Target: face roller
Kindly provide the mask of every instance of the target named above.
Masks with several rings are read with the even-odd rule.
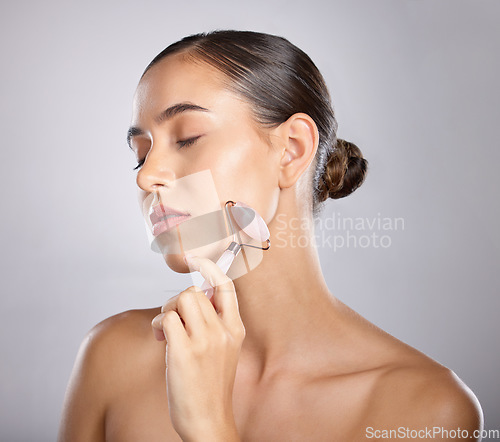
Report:
[[[240,251],[242,246],[251,247],[267,251],[270,247],[270,234],[267,225],[260,215],[253,209],[244,203],[240,202],[227,201],[225,205],[225,211],[233,237],[232,241],[216,263],[222,271],[226,274],[234,259]],[[238,227],[251,238],[261,242],[267,242],[267,247],[259,247],[252,245],[242,243],[238,232],[235,228],[231,220],[231,215]],[[209,299],[213,296],[214,290],[206,279],[202,284],[201,288]]]

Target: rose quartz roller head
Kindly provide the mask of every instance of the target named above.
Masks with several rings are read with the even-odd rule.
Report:
[[[221,256],[216,263],[223,272],[226,273],[237,255],[243,246],[256,248],[267,251],[270,247],[270,234],[267,225],[260,215],[253,209],[244,203],[240,202],[227,201],[225,205],[226,214],[233,236],[233,240]],[[267,242],[267,247],[259,247],[248,244],[243,244],[236,240],[236,231],[231,220],[231,215],[241,231],[245,232],[250,238],[263,242]],[[213,289],[206,279],[201,287],[209,299],[213,296]]]

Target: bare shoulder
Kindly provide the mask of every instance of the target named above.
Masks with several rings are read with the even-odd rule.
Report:
[[[434,438],[447,439],[445,431],[465,430],[471,439],[475,430],[483,430],[483,413],[478,399],[467,385],[450,369],[425,356],[418,358],[411,364],[396,364],[384,371],[375,384],[369,401],[364,428],[397,430],[402,428],[406,431],[426,429],[442,432],[433,435]]]
[[[132,339],[132,341],[141,340],[147,336],[152,336],[150,321],[160,312],[160,307],[157,308],[130,310],[122,312],[107,318],[96,325],[87,333],[86,339],[89,341],[96,341],[97,344],[104,345],[125,345],[122,338]]]
[[[100,322],[88,332],[82,344],[83,350],[98,379],[102,376],[103,382],[107,387],[110,398],[114,395],[113,387],[118,391],[123,391],[124,384],[122,380],[127,379],[129,384],[131,377],[141,373],[144,368],[150,366],[152,359],[164,353],[164,344],[155,340],[151,326],[152,319],[160,312],[160,308],[147,309],[129,310],[110,317]]]
[[[123,358],[130,354],[132,360],[139,360],[137,352],[143,353],[150,350],[149,344],[158,344],[153,338],[151,326],[151,320],[160,312],[160,308],[151,308],[153,309],[129,310],[112,316],[102,321],[93,327],[87,334],[82,343],[81,348],[96,365],[103,361],[107,372],[114,365],[116,370],[123,366]],[[113,365],[113,360],[118,363]]]
[[[105,416],[110,404],[132,384],[131,380],[137,379],[153,358],[162,358],[161,344],[154,339],[150,324],[151,320],[161,309],[131,310],[110,317],[100,322],[87,333],[80,346],[66,391],[59,433],[59,441],[104,441]],[[162,367],[161,363],[157,366]]]
[[[351,370],[359,381],[357,385],[364,385],[362,400],[358,402],[360,411],[358,428],[363,429],[360,438],[380,439],[389,438],[389,433],[374,432],[378,430],[386,430],[434,428],[453,430],[461,429],[466,430],[471,438],[474,431],[483,429],[483,414],[479,401],[471,390],[453,371],[416,349],[401,341],[373,324],[349,308],[344,306],[345,315],[351,320],[347,323],[350,330],[350,336],[356,336],[349,345],[357,349],[354,366]],[[391,433],[393,438],[401,438],[401,434]],[[442,440],[447,438],[434,434],[434,438]],[[374,431],[370,434],[366,433],[367,428]],[[424,438],[432,438],[427,434]],[[361,383],[364,378],[367,382]]]

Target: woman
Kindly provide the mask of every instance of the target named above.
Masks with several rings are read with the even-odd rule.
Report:
[[[184,184],[204,171],[209,171],[221,209],[227,200],[242,201],[255,209],[268,224],[272,246],[266,252],[243,248],[226,276],[214,263],[224,250],[222,241],[190,248],[197,256],[184,260],[185,251],[175,239],[174,228],[161,250],[169,267],[178,272],[199,271],[216,289],[210,301],[195,285],[176,295],[161,308],[128,311],[106,319],[91,330],[81,346],[67,391],[59,441],[239,441],[353,441],[382,438],[389,430],[412,439],[430,438],[421,431],[440,428],[434,439],[444,439],[459,428],[471,435],[482,426],[482,411],[474,394],[452,371],[371,324],[332,295],[324,280],[314,242],[314,219],[326,199],[346,197],[363,183],[368,165],[356,145],[336,138],[337,125],[325,81],[308,56],[284,38],[253,32],[219,31],[187,37],[163,50],[146,68],[135,94],[129,144],[139,160],[137,182],[143,207],[156,195],[172,207],[198,216],[209,211],[204,205],[207,186]],[[302,237],[310,241],[276,240]]]

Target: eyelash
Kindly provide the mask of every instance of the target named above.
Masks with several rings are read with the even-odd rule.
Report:
[[[201,135],[185,140],[179,140],[178,143],[181,147],[180,148],[188,147],[195,143],[201,136]],[[136,170],[143,166],[145,160],[143,159],[144,160],[140,160],[136,166],[136,167],[133,168],[133,170]]]

